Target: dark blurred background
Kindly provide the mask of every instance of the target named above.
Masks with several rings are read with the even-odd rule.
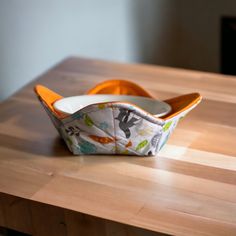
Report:
[[[236,15],[236,0],[119,0],[0,0],[0,100],[4,99],[31,80],[61,60],[71,55],[132,63],[139,62],[213,72],[222,72],[226,74],[235,74],[231,69],[235,67],[234,56],[236,52],[232,35],[235,35],[236,27],[234,16]],[[229,20],[223,24],[222,17],[230,16]],[[223,64],[228,65],[232,63],[231,68],[224,69]],[[226,28],[222,29],[222,24]],[[224,40],[221,35],[225,35]]]

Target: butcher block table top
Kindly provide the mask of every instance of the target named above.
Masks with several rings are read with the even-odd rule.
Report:
[[[0,105],[0,192],[30,200],[72,210],[101,218],[158,232],[177,235],[236,235],[236,77],[156,66],[142,65],[131,65],[79,58],[68,58],[19,91]],[[181,121],[166,145],[156,157],[100,156],[74,156],[68,151],[33,92],[34,85],[39,83],[48,87],[64,96],[69,96],[82,94],[99,82],[110,78],[128,79],[139,84],[157,98],[165,99],[187,93],[198,92],[204,97],[202,103]]]

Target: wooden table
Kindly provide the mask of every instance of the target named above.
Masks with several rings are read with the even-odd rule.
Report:
[[[129,65],[79,58],[69,58],[44,74],[0,105],[0,225],[30,234],[43,236],[78,235],[156,235],[155,232],[178,235],[236,235],[236,78],[228,76],[155,66],[141,65]],[[33,86],[38,83],[45,85],[65,96],[76,95],[83,93],[100,81],[112,78],[122,78],[137,82],[158,98],[164,99],[186,93],[198,91],[203,95],[204,101],[180,123],[168,142],[157,157],[95,156],[72,156],[55,130],[33,92]]]

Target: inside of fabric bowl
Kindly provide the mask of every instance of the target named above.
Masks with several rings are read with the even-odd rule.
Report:
[[[119,95],[119,99],[108,97],[104,98],[104,97],[99,100],[86,100],[89,104],[102,102],[121,101],[133,104],[152,114],[160,114],[162,120],[167,120],[196,105],[200,102],[202,98],[199,93],[195,93],[187,94],[179,96],[165,100],[163,104],[167,104],[171,109],[163,115],[162,111],[156,109],[160,104],[160,100],[158,105],[153,105],[152,102],[144,102],[145,99],[154,99],[151,95],[140,86],[132,82],[124,80],[109,80],[98,84],[87,92],[85,96],[97,95],[105,96],[103,95],[115,96]],[[35,85],[35,91],[39,98],[47,107],[51,112],[59,118],[65,117],[65,115],[54,108],[54,104],[58,101],[64,98],[60,95],[41,85]],[[84,105],[83,103],[79,108],[80,110]],[[131,98],[132,96],[137,97],[134,99]],[[120,98],[123,94],[124,99]],[[125,96],[130,98],[129,99],[125,98]],[[140,101],[142,97],[144,100]],[[88,99],[93,99],[92,97]],[[70,107],[69,109],[74,109]],[[71,113],[71,111],[66,114]]]
[[[104,94],[123,95],[129,95],[147,97],[152,98],[154,97],[150,94],[140,86],[130,81],[124,80],[120,80],[116,79],[118,80],[109,80],[99,83],[94,87],[87,92],[86,94],[90,95],[95,94]]]
[[[53,105],[53,106],[57,111],[62,113],[66,115],[68,115],[72,114],[85,107],[93,104],[106,103],[116,102],[127,103],[131,105],[129,106],[136,106],[151,114],[157,116],[155,117],[160,117],[168,114],[171,110],[171,106],[168,104],[162,101],[158,101],[158,100],[146,97],[135,96],[123,95],[107,95],[97,94],[95,95],[90,95],[76,96],[64,98],[57,100]]]

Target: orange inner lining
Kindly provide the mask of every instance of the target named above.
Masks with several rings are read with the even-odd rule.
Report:
[[[187,109],[201,101],[202,98],[199,93],[190,93],[192,94],[188,94],[180,96],[163,101],[167,103],[171,106],[172,109],[170,113],[162,117],[161,118],[165,120],[171,118]]]
[[[148,97],[152,98],[152,96],[140,86],[132,82],[124,80],[109,80],[98,84],[87,92],[88,95],[97,94],[105,94],[124,95],[128,95],[139,96]]]
[[[36,85],[35,87],[35,91],[38,96],[39,96],[41,100],[43,100],[51,111],[56,114],[59,115],[59,113],[54,109],[53,104],[56,101],[64,97],[62,97],[62,96],[45,87],[41,85]]]
[[[86,93],[89,95],[96,94],[105,94],[126,95],[141,96],[146,97],[153,98],[149,93],[135,83],[124,80],[109,80],[101,83],[97,85]],[[180,96],[166,100],[164,101],[172,107],[172,111],[165,116],[161,118],[165,120],[171,118],[176,115],[196,104],[200,102],[201,98],[200,94],[196,93],[189,94]],[[36,85],[35,90],[36,94],[40,97],[40,99],[44,101],[50,110],[55,114],[60,117],[63,115],[59,113],[53,108],[53,103],[59,99],[63,98],[62,96],[41,85]]]

